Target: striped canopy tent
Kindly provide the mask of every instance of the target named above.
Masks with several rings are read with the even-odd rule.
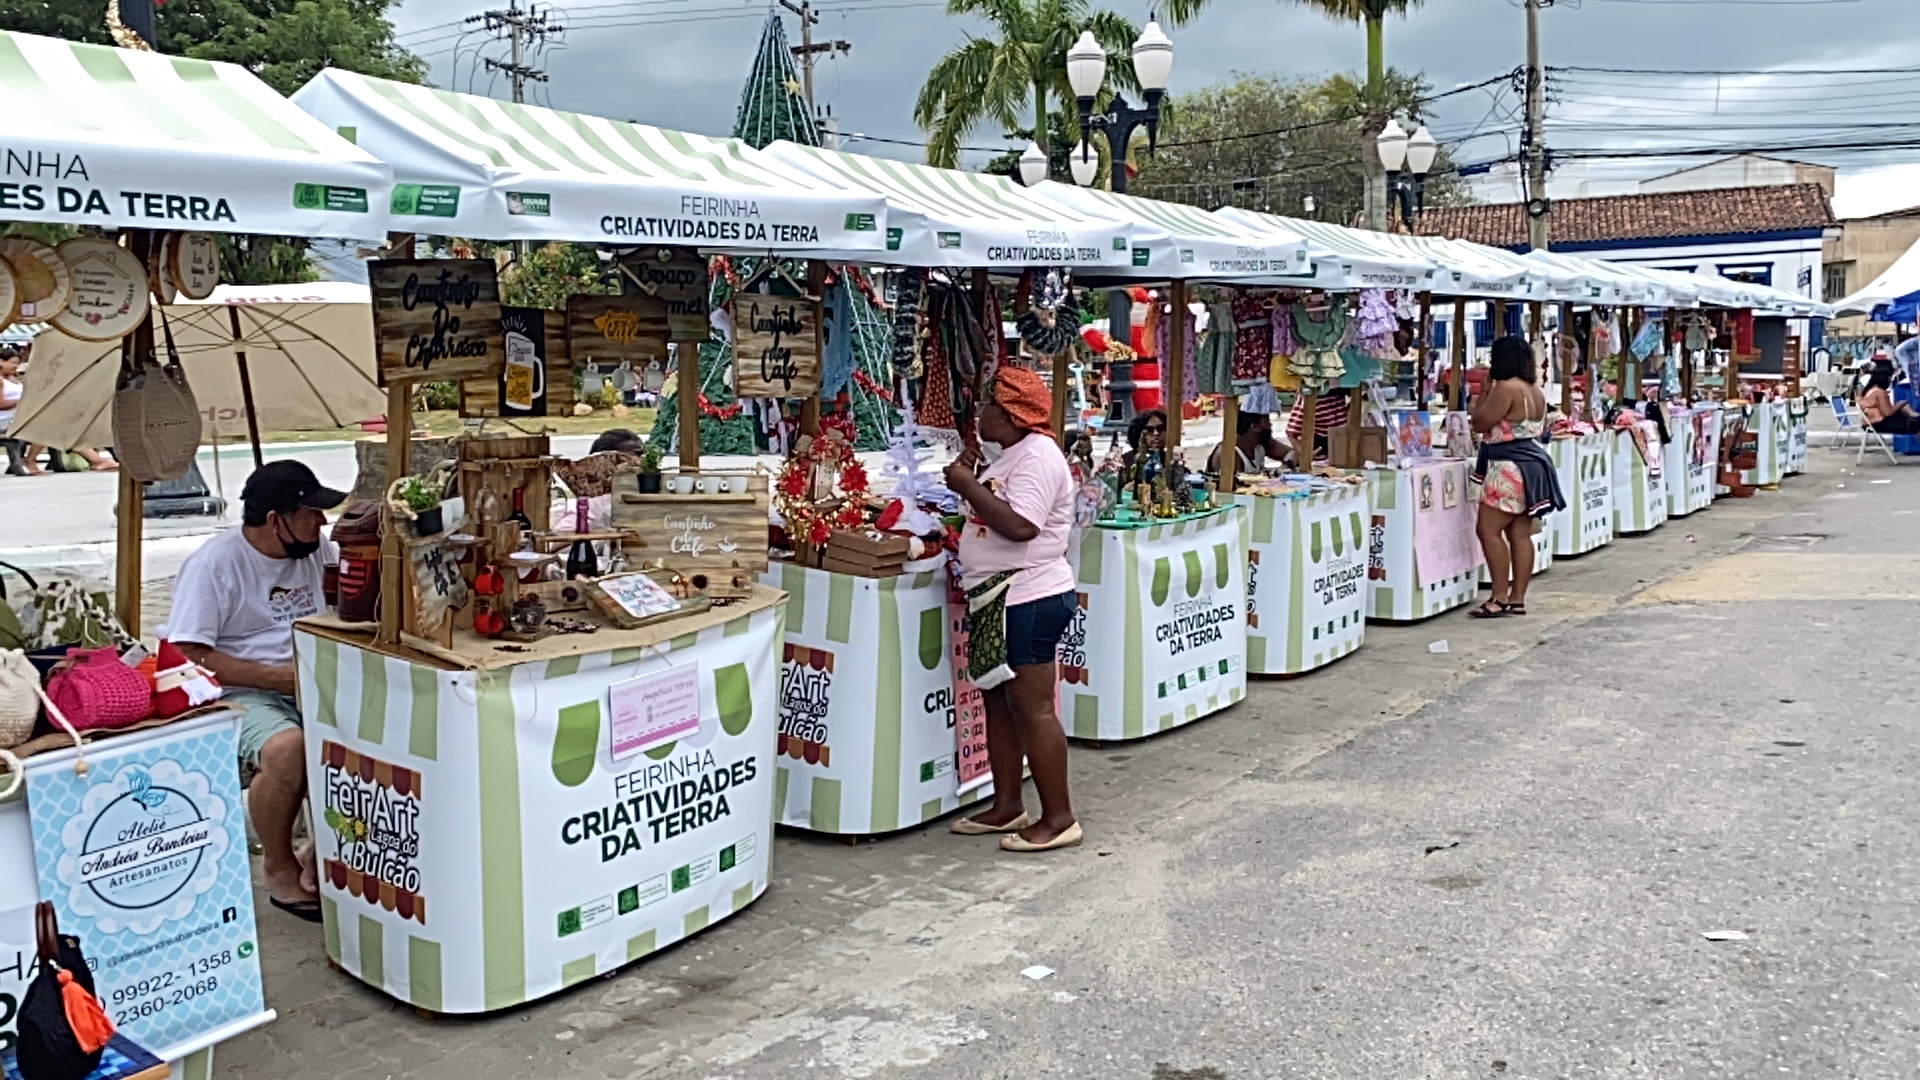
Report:
[[[1117,267],[1130,266],[1136,224],[1118,213],[1081,211],[1041,197],[1003,176],[957,171],[779,141],[765,151],[783,163],[848,192],[882,192],[887,208],[886,250],[878,255],[835,251],[816,255],[901,266],[1016,269],[1035,265]]]
[[[1300,236],[1308,242],[1313,268],[1310,274],[1278,277],[1262,283],[1286,286],[1319,287],[1345,292],[1374,287],[1423,291],[1436,288],[1443,268],[1429,255],[1402,245],[1387,243],[1389,236],[1323,222],[1290,218],[1230,207],[1214,211],[1215,215],[1235,225],[1285,236]]]
[[[1546,275],[1539,267],[1490,247],[1466,241],[1404,234],[1386,234],[1381,239],[1387,243],[1404,246],[1432,258],[1443,270],[1430,290],[1437,295],[1483,299],[1522,300],[1544,299],[1549,289]]]
[[[1087,215],[1119,218],[1134,222],[1131,264],[1101,271],[1102,275],[1144,281],[1198,280],[1229,281],[1310,274],[1312,268],[1307,241],[1296,234],[1241,225],[1192,206],[1047,181],[1032,190],[1037,196]]]
[[[1798,318],[1833,318],[1835,311],[1835,306],[1775,286],[1746,283],[1739,283],[1756,300],[1756,311],[1762,314]]]
[[[0,30],[0,175],[9,195],[0,214],[9,220],[101,226],[350,238],[382,235],[387,230],[391,175],[388,168],[294,106],[251,73],[235,65]]]
[[[1555,301],[1611,305],[1645,303],[1653,293],[1655,282],[1619,265],[1568,254],[1539,250],[1534,250],[1518,257],[1541,266],[1552,284],[1549,299]]]
[[[739,252],[879,251],[885,239],[886,205],[877,193],[819,183],[741,142],[467,95],[327,69],[298,91],[291,101],[392,167],[396,182],[392,204],[394,229],[505,240],[559,240],[621,244],[664,243]]]

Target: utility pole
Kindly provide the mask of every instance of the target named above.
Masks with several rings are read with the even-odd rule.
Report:
[[[509,0],[508,8],[485,11],[482,15],[467,17],[466,23],[483,22],[487,31],[497,36],[505,36],[510,43],[511,52],[509,61],[502,61],[489,57],[484,60],[487,69],[508,73],[510,80],[511,100],[516,103],[525,103],[525,84],[529,81],[548,82],[548,73],[544,70],[527,65],[527,47],[533,42],[561,32],[563,27],[548,22],[551,10],[521,9],[517,0]]]
[[[816,108],[814,85],[814,68],[816,57],[823,54],[849,54],[852,46],[848,41],[837,39],[815,43],[813,39],[813,27],[819,23],[819,14],[809,0],[802,0],[797,5],[790,0],[779,0],[780,5],[800,18],[802,44],[790,47],[791,51],[801,64],[804,96],[809,114],[820,131],[824,134],[828,126]]]
[[[1547,191],[1547,158],[1544,128],[1545,104],[1545,73],[1541,62],[1540,15],[1544,0],[1525,0],[1527,28],[1526,107],[1526,208],[1529,224],[1529,243],[1532,249],[1542,251],[1549,249],[1552,204]]]

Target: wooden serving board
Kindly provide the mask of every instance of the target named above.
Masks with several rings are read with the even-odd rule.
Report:
[[[741,495],[641,495],[633,492],[633,483],[623,475],[614,485],[621,495],[612,506],[612,525],[633,535],[626,545],[631,562],[651,567],[656,565],[681,575],[707,594],[716,598],[744,596],[768,565],[767,534],[771,498],[769,478],[765,472],[754,470],[743,473],[749,477],[749,492]],[[742,471],[706,470],[698,475],[743,475]]]

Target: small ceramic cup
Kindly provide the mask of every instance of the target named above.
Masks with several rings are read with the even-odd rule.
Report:
[[[672,483],[672,489],[675,494],[684,495],[694,494],[696,478],[690,474],[679,473],[674,476]]]
[[[724,477],[711,476],[700,478],[699,490],[702,494],[709,495],[723,494],[726,489],[726,481]]]
[[[745,495],[748,490],[748,477],[735,475],[727,478],[727,492],[735,495]]]

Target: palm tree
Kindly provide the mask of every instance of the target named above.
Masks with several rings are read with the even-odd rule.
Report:
[[[1364,98],[1366,112],[1361,134],[1361,152],[1367,180],[1365,191],[1365,214],[1369,227],[1380,227],[1386,213],[1385,202],[1384,171],[1373,149],[1374,140],[1386,122],[1385,98],[1384,19],[1391,14],[1405,15],[1425,0],[1292,0],[1319,11],[1329,19],[1364,24],[1367,37],[1367,75]]]
[[[1112,58],[1128,57],[1139,30],[1130,20],[1107,10],[1093,11],[1086,0],[947,0],[947,15],[977,15],[992,24],[998,37],[972,37],[935,63],[918,97],[913,118],[928,135],[927,162],[948,169],[957,166],[961,144],[982,122],[992,120],[1007,129],[1031,127],[1043,152],[1048,149],[1048,113],[1052,102],[1069,103],[1074,98],[1067,78],[1066,53],[1083,30],[1090,30]],[[1161,13],[1175,26],[1191,18],[1208,0],[1168,0]],[[1138,89],[1129,59],[1108,65],[1108,79],[1112,89]],[[1068,125],[1077,138],[1077,116]]]

